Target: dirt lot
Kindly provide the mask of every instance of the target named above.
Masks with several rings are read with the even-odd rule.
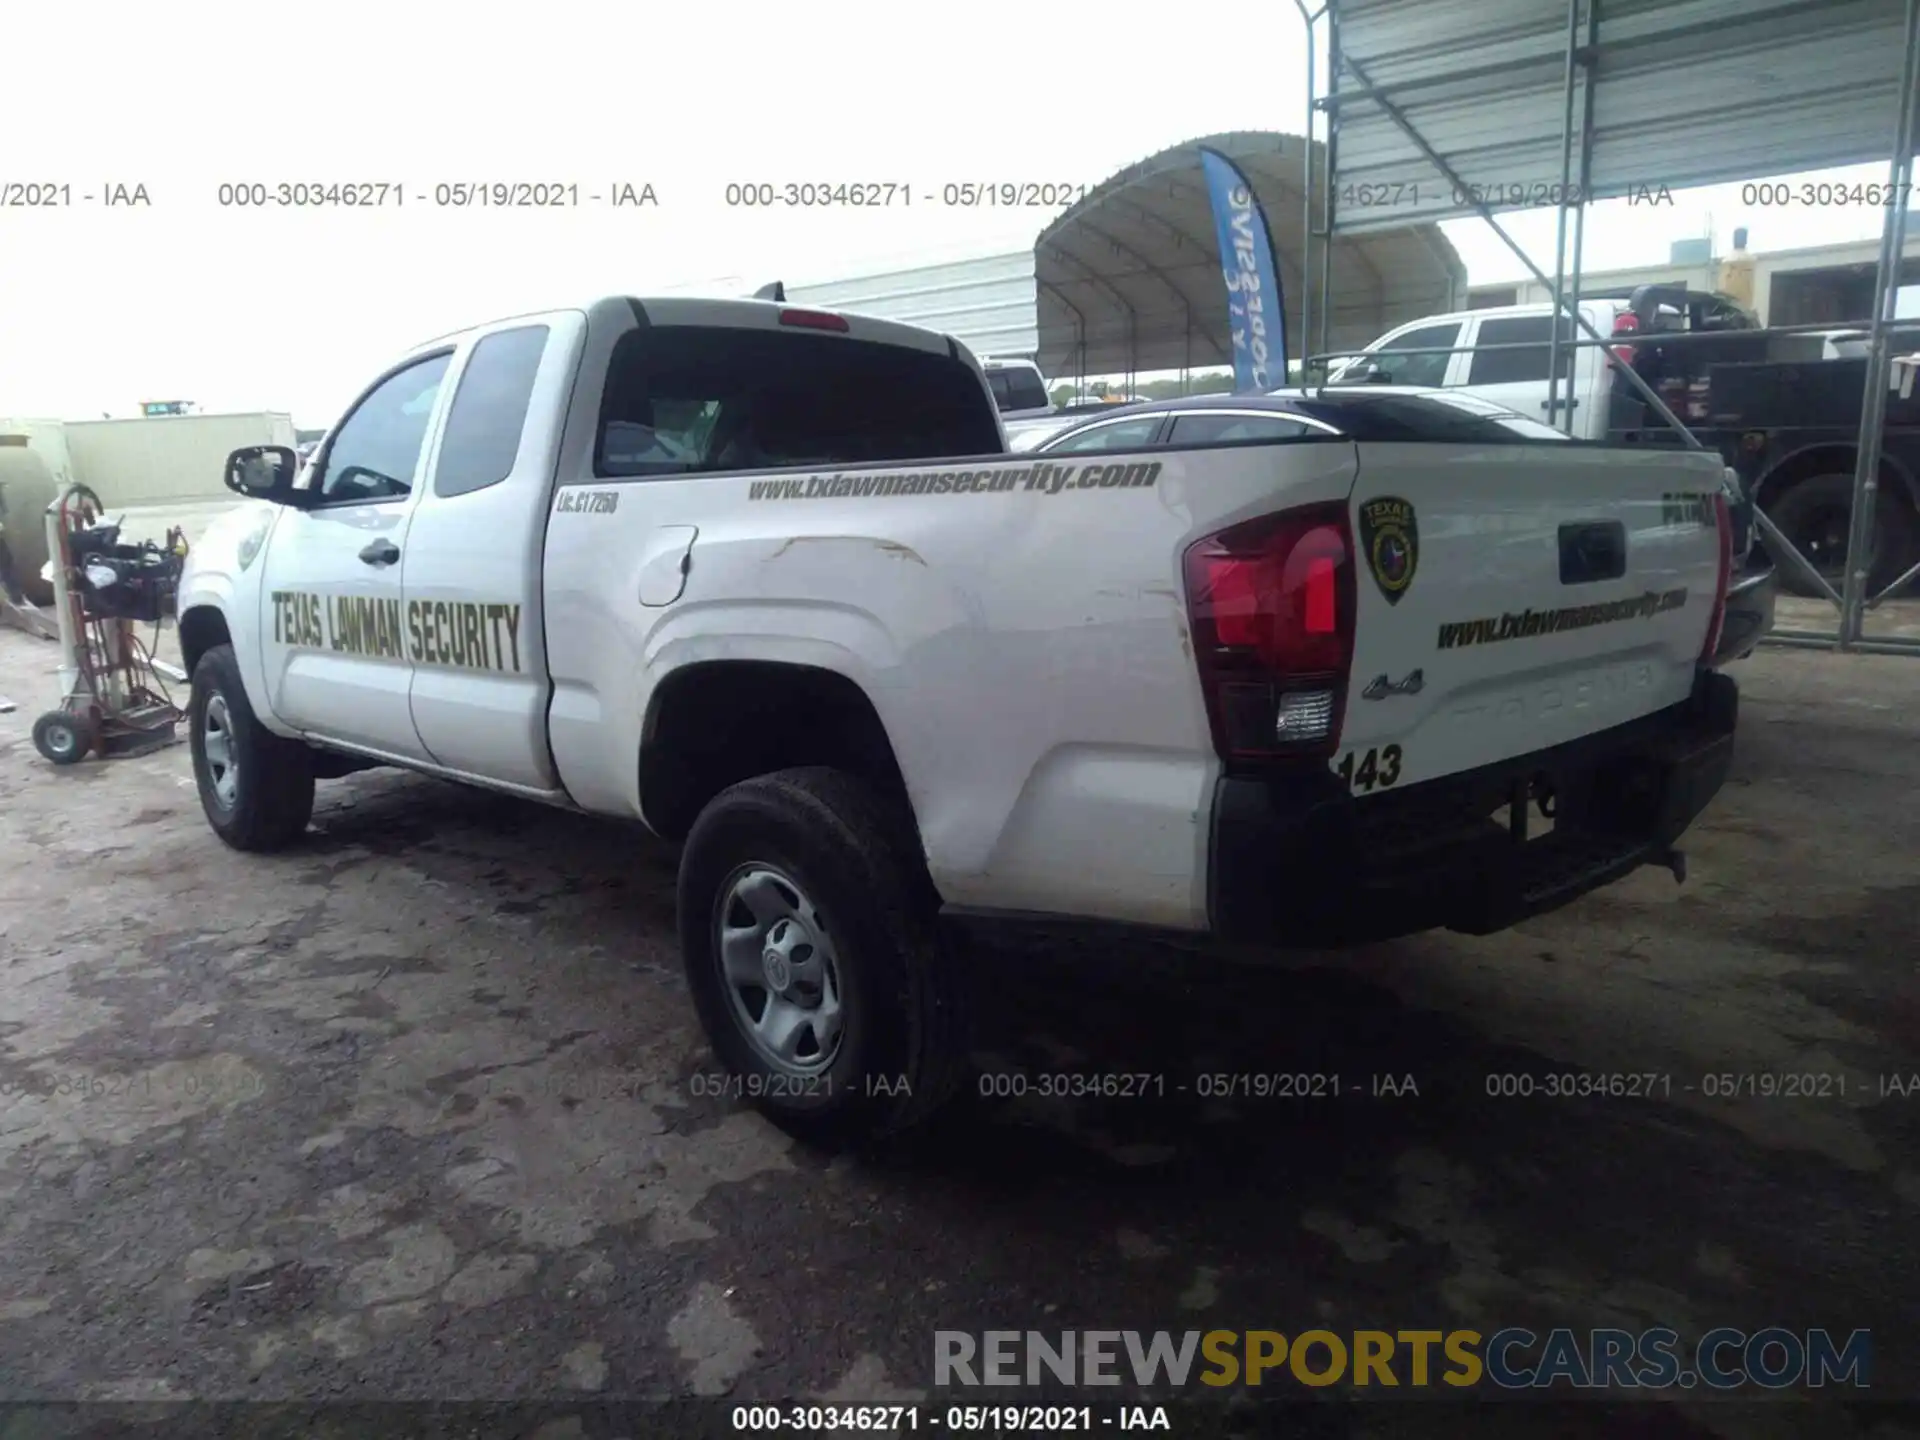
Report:
[[[1886,602],[1877,609],[1868,611],[1864,617],[1863,636],[1869,640],[1920,640],[1920,598],[1902,598]],[[1839,614],[1832,603],[1822,599],[1805,599],[1782,595],[1777,601],[1776,626],[1782,630],[1796,630],[1830,635],[1835,632]]]
[[[51,646],[0,631],[0,837],[0,1395],[16,1398],[836,1396],[876,1401],[925,1393],[935,1328],[1368,1328],[1530,1325],[1873,1329],[1875,1396],[1919,1398],[1920,1098],[1881,1097],[1882,1078],[1919,1071],[1920,664],[1770,650],[1737,667],[1746,699],[1736,775],[1690,840],[1690,883],[1654,871],[1491,940],[1440,936],[1253,966],[1142,943],[1027,941],[986,952],[1000,1010],[984,1042],[986,1068],[1165,1074],[1163,1100],[980,1101],[915,1147],[829,1162],[712,1092],[671,939],[673,856],[630,831],[389,772],[324,785],[309,843],[283,858],[240,858],[219,846],[201,820],[184,749],[55,772],[31,750],[28,727],[52,693]],[[1594,1402],[1513,1433],[1881,1437],[1917,1433],[1891,1414],[1780,1402],[1757,1411],[1687,1398],[1610,1413]],[[1491,1434],[1450,1396],[1405,1407],[1328,1401],[1313,1435]],[[1356,1093],[1337,1100],[1205,1102],[1172,1089],[1203,1073],[1337,1072]],[[1488,1078],[1580,1070],[1667,1076],[1655,1098],[1492,1098]],[[1724,1099],[1707,1076],[1843,1076],[1844,1097]],[[1373,1076],[1410,1077],[1418,1093],[1375,1097]]]

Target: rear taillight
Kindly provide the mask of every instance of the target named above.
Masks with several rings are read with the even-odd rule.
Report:
[[[829,312],[794,309],[782,309],[778,316],[779,324],[845,333],[849,331],[849,323],[844,316]]]
[[[1185,554],[1185,577],[1196,658],[1217,748],[1223,759],[1267,759],[1283,756],[1325,756],[1337,747],[1351,662],[1355,609],[1353,551],[1344,504],[1308,506],[1243,523],[1194,543]]]
[[[1629,310],[1616,316],[1611,333],[1615,336],[1636,333],[1640,329],[1637,317]],[[1628,366],[1632,366],[1635,356],[1635,346],[1615,346],[1611,347],[1613,355]]]
[[[1706,640],[1701,653],[1700,664],[1711,665],[1723,633],[1728,597],[1731,585],[1733,544],[1731,511],[1727,494],[1718,490],[1713,497],[1715,521],[1718,538],[1718,569],[1716,594]]]

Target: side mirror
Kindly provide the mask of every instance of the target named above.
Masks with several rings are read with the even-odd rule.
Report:
[[[290,505],[299,505],[306,492],[293,489],[300,467],[296,452],[288,447],[268,445],[244,447],[229,453],[224,481],[229,489],[242,496]]]

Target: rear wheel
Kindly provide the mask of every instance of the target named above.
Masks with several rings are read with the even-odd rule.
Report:
[[[282,849],[306,830],[315,797],[312,752],[303,744],[277,736],[260,724],[250,707],[231,645],[219,645],[206,652],[194,668],[189,712],[190,744],[194,771],[204,813],[216,834],[229,845],[246,852]]]
[[[1851,474],[1833,473],[1810,477],[1797,483],[1766,508],[1769,517],[1791,543],[1838,592],[1843,588],[1852,509],[1854,478]],[[1874,524],[1869,530],[1868,589],[1876,594],[1912,564],[1920,527],[1907,496],[1882,484],[1877,490]],[[1788,560],[1778,562],[1779,584],[1792,595],[1813,598],[1821,594]]]
[[[722,791],[696,820],[681,857],[678,900],[680,939],[689,986],[713,1051],[741,1094],[783,1129],[813,1143],[840,1144],[897,1133],[925,1120],[951,1096],[965,1072],[969,1050],[964,974],[937,930],[935,896],[918,855],[910,818],[848,773],[805,767],[757,777]]]

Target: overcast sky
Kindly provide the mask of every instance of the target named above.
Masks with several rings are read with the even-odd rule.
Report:
[[[953,11],[845,0],[779,6],[730,0],[621,6],[602,0],[480,6],[394,0],[260,5],[184,0],[160,7],[99,1],[15,6],[5,22],[9,69],[0,90],[0,181],[69,183],[70,209],[0,209],[0,416],[74,419],[135,413],[141,400],[191,399],[209,410],[290,409],[302,427],[328,424],[368,377],[413,343],[468,323],[600,293],[746,292],[775,277],[799,284],[1028,246],[1053,212],[943,209],[919,201],[951,180],[1093,183],[1168,145],[1231,129],[1301,129],[1305,29],[1291,4],[1234,7],[1229,31],[1194,24],[1147,28],[1113,9],[987,1]],[[1589,269],[1663,262],[1672,239],[1750,224],[1757,250],[1876,236],[1879,212],[1742,211],[1737,186],[1681,195],[1675,207],[1594,206],[1588,225]],[[415,201],[441,181],[574,181],[584,195],[651,183],[658,206],[530,211],[434,210]],[[724,204],[729,181],[907,182],[917,191],[911,207],[842,211],[745,211]],[[357,181],[404,183],[400,209],[260,212],[220,207],[222,182]],[[1477,220],[1447,225],[1474,283],[1518,276],[1519,265]],[[82,202],[111,184],[144,185],[152,205],[126,210]],[[1509,227],[1540,256],[1551,252],[1552,217],[1521,216]],[[1839,173],[1883,179],[1884,166]]]

